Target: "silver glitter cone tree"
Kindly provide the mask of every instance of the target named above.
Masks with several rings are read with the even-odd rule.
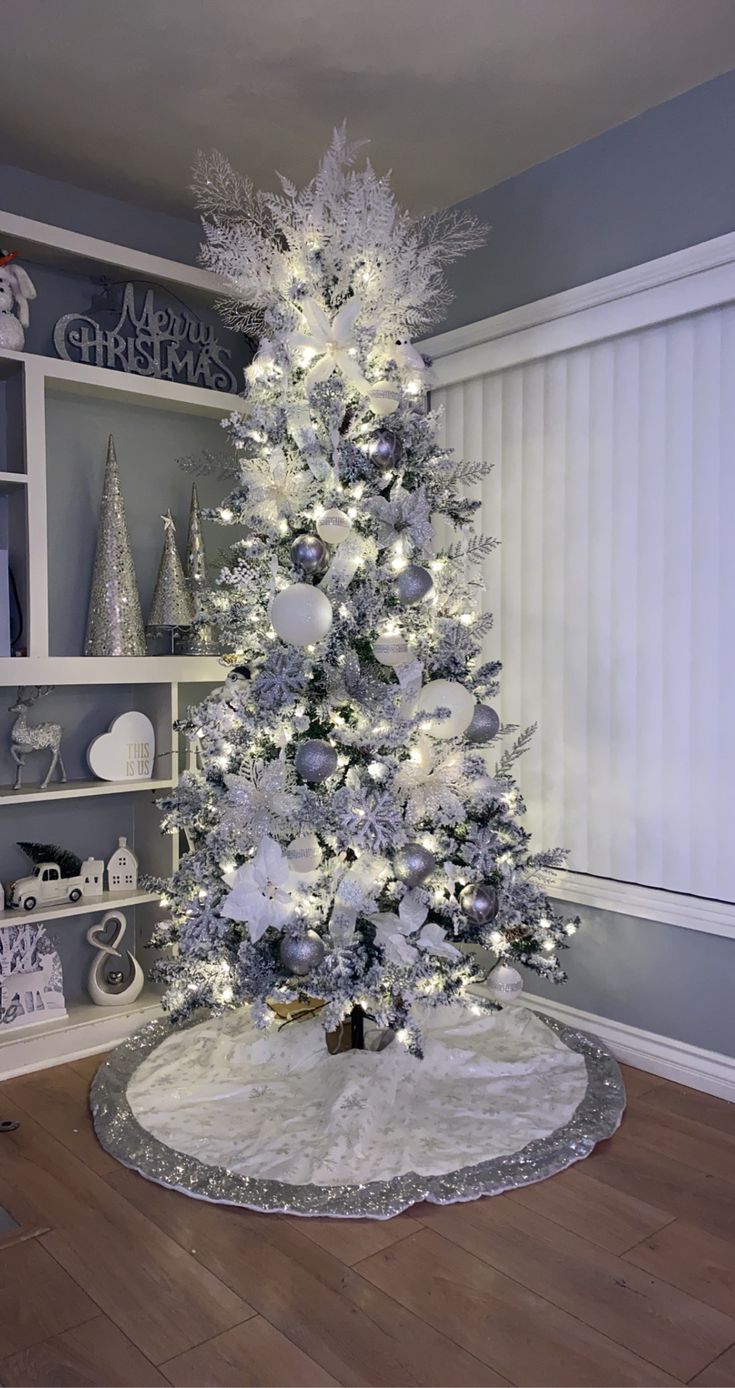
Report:
[[[110,434],[108,444],[84,649],[85,656],[138,656],[147,654],[140,600],[128,534],[125,510],[120,484],[114,441]]]
[[[506,734],[495,711],[501,669],[492,646],[491,618],[475,601],[493,586],[479,581],[493,541],[474,532],[475,489],[490,466],[456,459],[437,439],[437,418],[426,407],[426,362],[410,344],[446,311],[445,264],[479,241],[477,228],[460,213],[415,222],[397,208],[390,189],[337,133],[314,181],[300,192],[287,183],[281,196],[258,195],[217,157],[203,163],[199,185],[205,214],[205,262],[240,295],[227,305],[230,324],[263,336],[247,374],[247,405],[226,422],[238,456],[240,479],[219,510],[219,520],[241,530],[219,579],[213,609],[233,674],[182,723],[199,748],[199,766],[166,801],[165,820],[173,833],[183,829],[192,848],[165,889],[171,916],[158,927],[156,943],[171,950],[156,972],[167,984],[165,1006],[175,1018],[248,1003],[264,1028],[284,1004],[313,1012],[314,999],[332,1050],[369,1044],[377,1029],[419,1056],[424,1009],[445,1002],[474,1008],[487,952],[561,982],[560,955],[575,927],[547,899],[544,875],[563,862],[558,850],[531,850],[512,770],[531,730],[499,749]],[[479,578],[466,582],[469,565],[479,566]]]
[[[192,487],[187,540],[185,555],[185,575],[193,606],[193,624],[182,632],[177,644],[177,650],[186,654],[201,654],[216,653],[218,646],[213,628],[207,619],[206,606],[208,594],[207,567],[197,486],[195,482]]]
[[[167,630],[171,632],[190,626],[193,620],[194,610],[192,599],[185,577],[176,545],[175,525],[170,510],[162,517],[164,528],[164,540],[157,578],[148,616],[147,627],[152,632]]]

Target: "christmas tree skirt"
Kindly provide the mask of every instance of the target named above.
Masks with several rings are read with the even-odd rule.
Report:
[[[317,1017],[256,1031],[245,1009],[174,1031],[165,1019],[153,1021],[113,1052],[95,1077],[90,1101],[101,1144],[121,1162],[153,1180],[201,1199],[290,1214],[388,1218],[420,1200],[441,1204],[467,1200],[539,1181],[588,1155],[597,1142],[612,1135],[620,1121],[626,1098],[618,1066],[598,1041],[515,1004],[497,1012],[440,1006],[421,1017],[426,1056],[418,1061],[397,1041],[382,1051],[354,1050],[328,1056],[321,1024]]]

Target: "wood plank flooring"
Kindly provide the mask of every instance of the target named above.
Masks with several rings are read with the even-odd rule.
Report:
[[[0,1242],[0,1385],[118,1385],[123,1388],[151,1385],[393,1385],[558,1385],[562,1388],[695,1384],[705,1388],[735,1388],[735,1106],[635,1071],[627,1071],[629,1110],[619,1133],[584,1162],[544,1183],[490,1199],[448,1207],[421,1205],[389,1222],[302,1220],[212,1206],[159,1188],[126,1170],[105,1154],[94,1137],[87,1106],[88,1087],[100,1056],[0,1084],[0,1112],[21,1122],[18,1131],[0,1137],[0,1199],[20,1225]]]

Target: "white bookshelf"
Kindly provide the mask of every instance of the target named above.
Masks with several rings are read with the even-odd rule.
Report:
[[[177,783],[180,751],[173,725],[179,714],[179,690],[182,685],[214,684],[225,678],[222,663],[214,657],[170,656],[104,658],[52,654],[49,639],[49,526],[54,523],[47,513],[47,406],[62,394],[217,419],[243,407],[240,396],[65,361],[51,357],[0,349],[0,379],[10,382],[22,416],[23,452],[10,465],[18,470],[0,472],[0,494],[8,496],[12,520],[25,531],[25,658],[0,658],[0,694],[21,685],[125,687],[132,706],[146,712],[155,725],[157,754],[154,780],[112,783],[90,779],[51,783],[45,791],[30,783],[17,792],[9,785],[0,785],[0,824],[12,827],[12,810],[20,805],[45,812],[57,801],[65,803],[64,814],[73,813],[73,803],[123,795],[132,797],[134,844],[143,873],[166,878],[177,865],[177,838],[161,834],[155,798]],[[161,284],[194,300],[211,302],[221,288],[215,277],[204,270],[0,211],[0,236],[27,257],[86,274],[116,273]],[[67,1019],[16,1030],[0,1026],[0,1077],[94,1052],[113,1044],[158,1010],[154,992],[148,987],[133,1009],[103,1009],[88,1003],[70,1006]],[[145,923],[160,913],[158,895],[139,890],[126,896],[112,894],[32,911],[0,911],[0,929],[16,923],[46,922],[73,929],[76,919],[119,907],[135,908]]]

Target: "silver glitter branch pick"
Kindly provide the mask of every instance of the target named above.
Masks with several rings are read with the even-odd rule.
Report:
[[[98,531],[84,650],[85,656],[139,656],[147,654],[140,601],[128,534],[113,437],[109,435],[106,464],[101,502]]]

